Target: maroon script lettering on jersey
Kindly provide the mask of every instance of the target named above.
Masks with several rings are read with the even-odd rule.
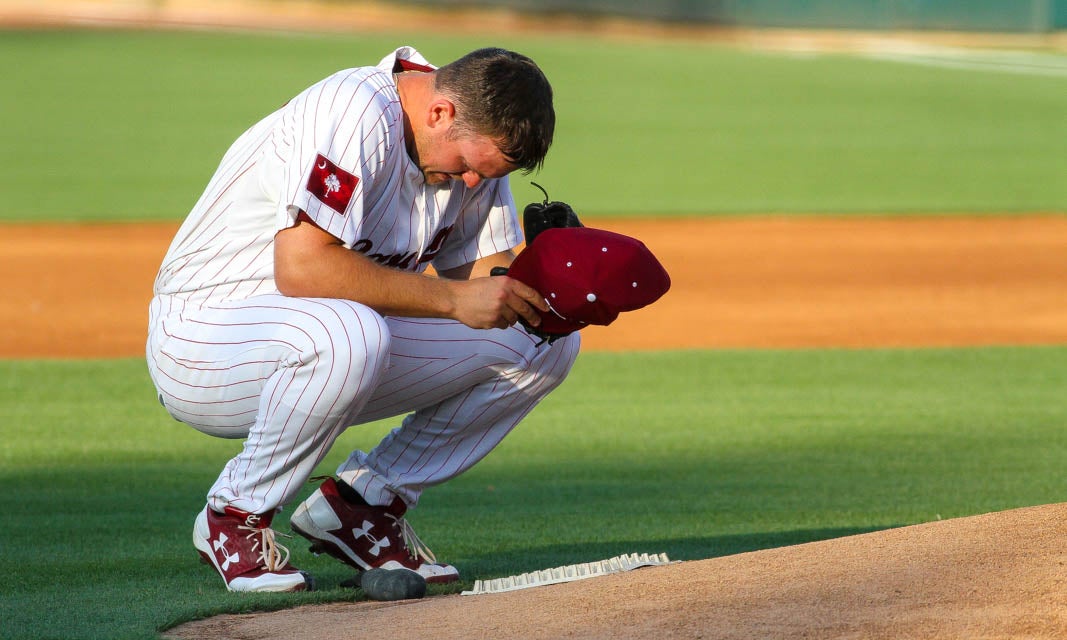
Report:
[[[445,241],[453,230],[454,225],[450,225],[438,231],[427,248],[425,252],[418,262],[420,264],[432,261],[440,251]]]
[[[316,158],[306,187],[308,191],[324,204],[328,206],[338,213],[344,215],[359,179],[354,175],[343,170],[319,153]]]

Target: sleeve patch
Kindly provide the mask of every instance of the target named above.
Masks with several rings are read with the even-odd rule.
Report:
[[[317,154],[306,187],[309,192],[321,202],[340,214],[344,215],[359,181],[358,177],[340,168],[321,154]]]

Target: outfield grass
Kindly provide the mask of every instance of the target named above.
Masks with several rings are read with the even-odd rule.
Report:
[[[469,587],[470,581],[636,552],[665,552],[675,559],[699,559],[915,523],[1064,500],[1062,462],[1067,451],[1066,347],[937,350],[672,352],[641,354],[583,354],[571,378],[486,460],[464,476],[428,492],[411,520],[438,555],[459,566]],[[190,541],[190,527],[208,486],[240,443],[209,438],[170,420],[156,403],[141,360],[0,362],[0,514],[0,569],[7,577],[0,602],[0,638],[152,638],[159,627],[216,612],[250,610],[356,597],[337,586],[349,573],[330,558],[312,558],[299,542],[292,545],[297,565],[316,574],[324,590],[307,595],[228,594],[213,572],[198,562]],[[348,431],[321,469],[328,473],[350,448],[371,446],[392,423],[378,423]]]
[[[375,63],[397,44],[415,44],[433,61],[444,62],[478,46],[503,45],[528,53],[540,62],[556,87],[559,122],[556,142],[538,181],[588,215],[620,215],[797,212],[998,212],[1067,211],[1067,157],[1061,150],[1067,135],[1067,98],[1063,77],[1005,73],[988,69],[924,67],[842,55],[795,56],[735,50],[720,46],[608,41],[590,47],[588,37],[444,37],[418,33],[325,35],[76,31],[18,32],[0,32],[0,59],[7,61],[0,117],[6,124],[0,149],[0,189],[6,197],[0,221],[181,219],[196,200],[226,147],[248,126],[305,87],[337,69]],[[514,186],[520,204],[541,196],[519,175]]]

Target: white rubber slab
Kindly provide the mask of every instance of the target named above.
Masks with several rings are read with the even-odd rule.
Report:
[[[671,562],[665,553],[656,554],[634,553],[594,562],[570,565],[491,580],[476,580],[472,590],[464,592],[460,595],[476,595],[502,592],[579,580],[632,570],[639,567],[665,565]]]

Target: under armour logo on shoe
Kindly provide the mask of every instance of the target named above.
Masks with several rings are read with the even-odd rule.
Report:
[[[362,524],[362,528],[353,528],[352,533],[355,539],[365,537],[372,542],[372,546],[369,552],[375,557],[379,556],[382,548],[391,546],[389,538],[385,537],[379,540],[378,538],[370,534],[373,525],[370,521],[364,520]]]
[[[221,566],[224,571],[229,569],[230,564],[239,562],[240,560],[238,551],[231,555],[225,547],[228,537],[224,533],[220,533],[219,538],[212,543],[215,552],[221,555],[224,559]]]

